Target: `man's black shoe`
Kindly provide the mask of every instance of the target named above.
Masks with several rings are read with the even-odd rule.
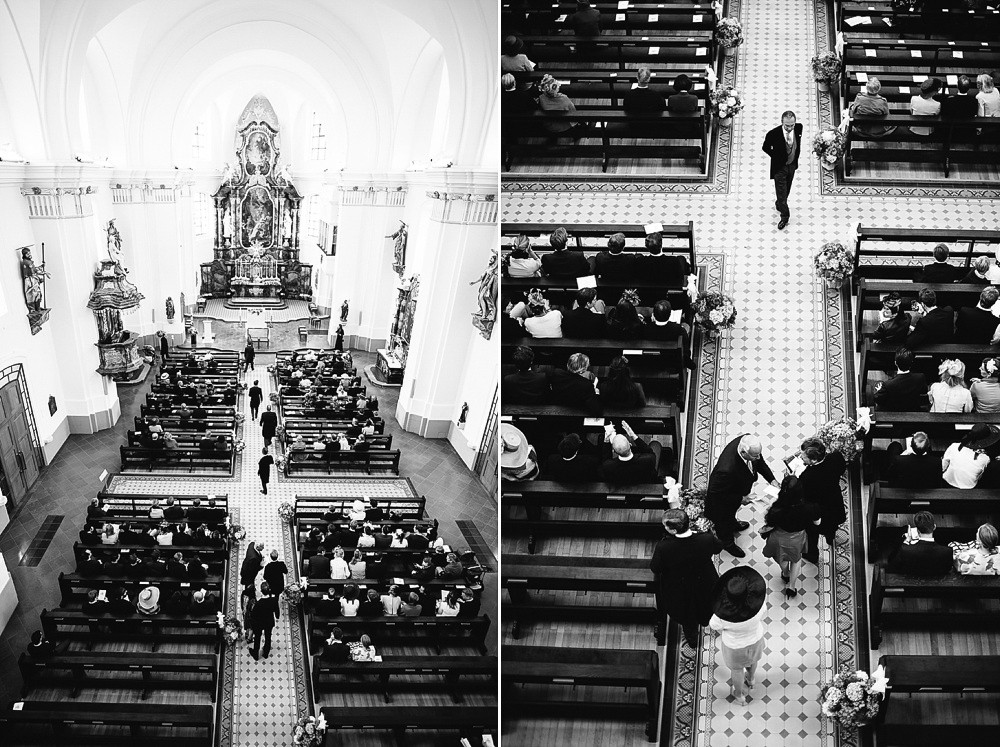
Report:
[[[748,522],[744,521],[737,521],[736,526],[736,531],[742,532],[747,530],[750,526]]]
[[[745,551],[738,546],[734,543],[723,548],[724,551],[729,553],[735,557],[740,558],[744,558],[746,555]]]
[[[777,223],[777,228],[778,230],[782,230],[787,226],[789,222],[789,218],[782,218],[778,224]]]

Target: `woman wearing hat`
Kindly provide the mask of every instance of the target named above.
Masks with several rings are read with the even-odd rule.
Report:
[[[511,424],[507,423],[501,423],[501,438],[502,450],[500,458],[502,479],[512,481],[535,480],[539,474],[537,455],[533,447],[529,444],[523,432]]]
[[[1000,413],[1000,358],[991,357],[983,360],[980,371],[981,378],[974,378],[970,391],[975,404],[975,412]]]
[[[891,292],[882,302],[882,308],[880,315],[882,321],[872,334],[873,340],[880,343],[903,344],[910,331],[910,315],[904,311],[901,296],[896,292]]]
[[[945,452],[942,461],[943,478],[951,486],[962,489],[976,488],[991,460],[985,450],[1000,441],[1000,427],[984,423],[976,423],[960,442],[951,444]]]
[[[764,578],[755,570],[747,566],[739,566],[726,572],[715,585],[714,613],[709,622],[709,626],[720,633],[720,646],[724,663],[731,671],[731,694],[738,705],[747,705],[747,692],[753,688],[758,663],[763,654],[765,630],[763,621],[767,611],[765,600],[767,590]]]
[[[159,601],[160,593],[159,589],[154,586],[147,586],[139,593],[136,606],[139,613],[146,615],[153,615],[159,613],[160,609]]]
[[[929,398],[931,405],[931,412],[938,413],[952,412],[957,413],[972,412],[974,406],[971,394],[965,384],[965,365],[961,360],[944,360],[939,366],[940,381],[931,385],[929,392]]]
[[[515,35],[509,35],[504,38],[500,62],[501,74],[512,73],[520,86],[525,88],[525,74],[533,71],[536,66],[523,52],[524,42]]]

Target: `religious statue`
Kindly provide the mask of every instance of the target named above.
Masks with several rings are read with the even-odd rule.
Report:
[[[405,267],[405,256],[408,231],[406,222],[400,221],[400,227],[394,234],[388,235],[384,238],[390,238],[394,240],[393,269],[402,280]]]
[[[115,217],[109,220],[105,229],[107,236],[107,248],[111,259],[117,263],[120,263],[122,258],[121,237],[119,232],[115,225]]]
[[[467,402],[463,402],[459,418],[457,424],[461,426],[467,422],[467,418],[469,410],[469,406]]]
[[[166,312],[167,320],[172,322],[175,316],[175,307],[172,298],[168,296],[166,300]]]
[[[33,262],[32,255],[29,247],[22,247],[21,252],[21,259],[20,264],[25,302],[30,312],[42,312],[42,308],[44,280],[51,276],[44,268],[44,263],[37,265]]]
[[[341,313],[340,320],[342,323],[346,323],[348,321],[349,307],[349,300],[345,299],[341,306],[340,315]]]
[[[485,339],[490,340],[497,315],[498,270],[499,254],[495,250],[491,256],[488,266],[483,275],[469,284],[472,285],[479,284],[478,298],[479,310],[472,314],[474,326],[478,329]]]

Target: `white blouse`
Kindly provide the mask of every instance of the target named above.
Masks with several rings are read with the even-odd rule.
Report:
[[[764,636],[765,632],[763,621],[767,611],[766,601],[756,615],[744,622],[730,622],[713,615],[709,622],[709,626],[720,633],[723,643],[730,649],[739,649],[756,643]]]

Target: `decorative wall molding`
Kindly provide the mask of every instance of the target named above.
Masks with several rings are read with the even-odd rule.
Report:
[[[111,186],[112,202],[116,204],[176,203],[177,192],[185,189],[185,185],[169,185],[163,184],[155,185],[148,183],[126,184],[116,183]]]
[[[340,205],[357,205],[389,207],[401,207],[405,205],[407,190],[404,185],[396,185],[395,187],[383,186],[368,185],[364,186],[357,185],[341,186],[337,189],[341,194]]]
[[[427,197],[432,198],[432,219],[444,223],[451,223],[468,225],[479,224],[495,224],[498,216],[498,204],[493,194],[483,195],[473,195],[469,194],[453,195],[433,191],[427,193]]]
[[[21,189],[21,193],[28,201],[29,219],[61,219],[85,217],[93,214],[92,203],[88,196],[97,192],[97,187],[89,186],[68,188],[60,187],[50,188],[34,187]]]

